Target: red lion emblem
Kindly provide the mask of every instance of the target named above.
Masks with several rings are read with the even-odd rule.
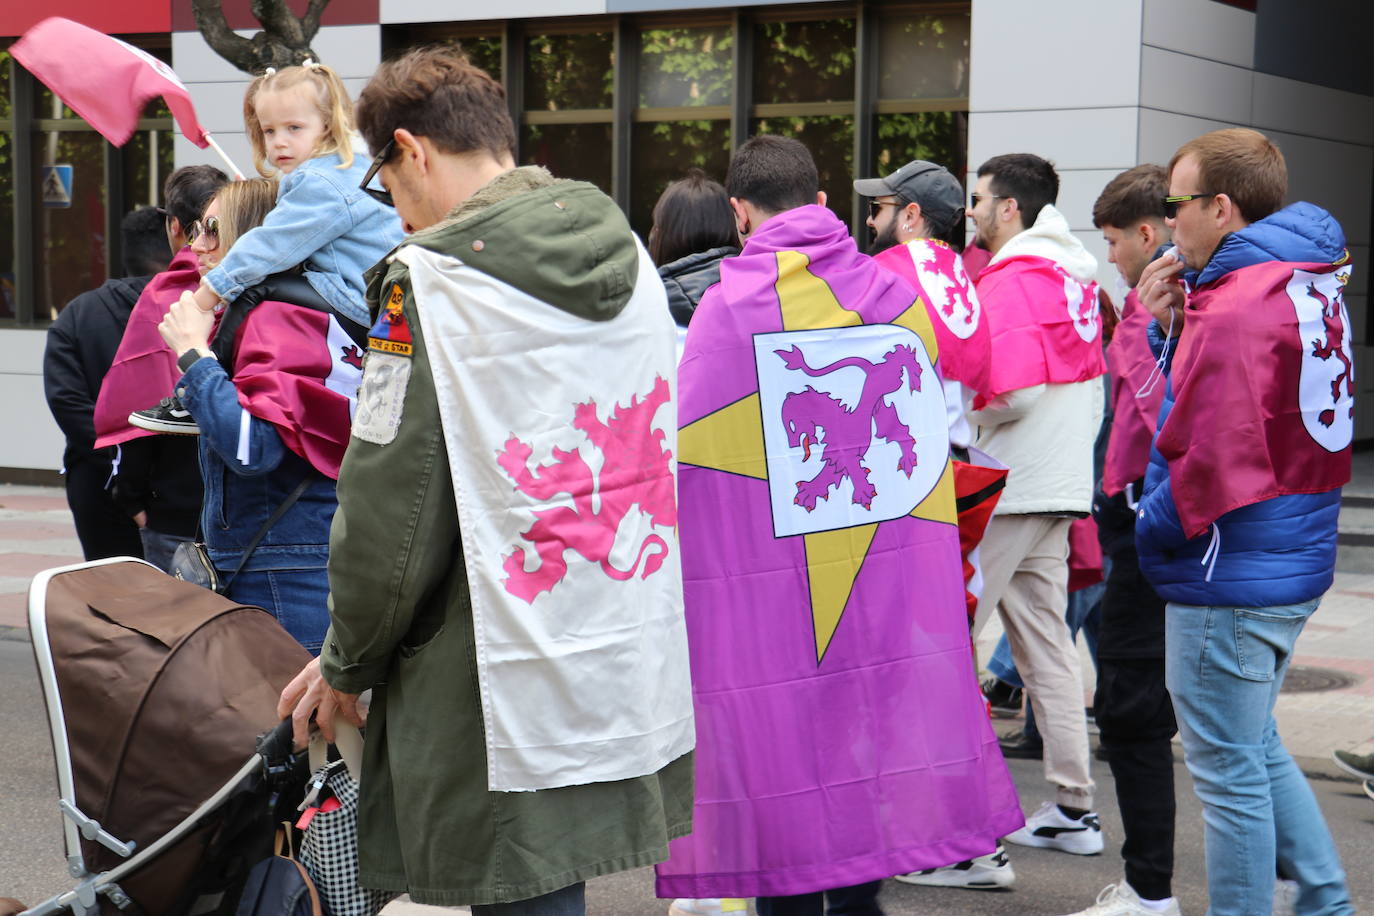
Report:
[[[1317,289],[1315,283],[1309,283],[1307,290],[1308,296],[1318,301],[1322,308],[1322,316],[1325,339],[1317,338],[1312,341],[1311,355],[1320,360],[1325,361],[1335,357],[1343,368],[1330,385],[1333,404],[1339,402],[1343,382],[1350,396],[1354,395],[1353,367],[1343,348],[1345,331],[1342,317],[1342,298],[1340,293],[1330,299]],[[1323,426],[1330,427],[1335,421],[1335,409],[1321,410],[1317,419]],[[1353,417],[1353,406],[1349,411]]]
[[[628,406],[616,405],[604,423],[598,418],[596,402],[575,404],[573,425],[605,456],[600,472],[594,474],[579,452],[552,448],[553,462],[530,468],[531,446],[512,435],[497,454],[497,461],[519,491],[546,503],[567,494],[575,507],[559,506],[534,511],[535,522],[521,537],[532,543],[541,563],[532,571],[525,571],[525,547],[517,546],[504,557],[504,588],[513,595],[531,604],[541,592],[550,591],[567,575],[566,550],[573,549],[587,561],[599,564],[606,575],[620,582],[632,579],[643,562],[642,579],[659,570],[668,554],[668,544],[657,534],[649,534],[641,543],[634,563],[627,571],[614,568],[609,559],[621,521],[634,509],[649,516],[654,525],[675,528],[677,516],[670,452],[663,447],[664,433],[651,427],[657,409],[669,401],[668,382],[659,376],[647,397],[633,396]],[[599,510],[593,507],[594,498],[599,499]]]

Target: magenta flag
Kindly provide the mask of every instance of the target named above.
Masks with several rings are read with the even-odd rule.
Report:
[[[9,49],[14,58],[111,143],[121,147],[132,137],[147,101],[161,95],[186,138],[202,149],[208,145],[205,130],[199,125],[187,88],[167,64],[140,49],[69,19],[53,16],[36,24]]]
[[[195,291],[201,280],[195,256],[187,246],[176,253],[167,270],[154,276],[141,293],[132,311],[110,370],[103,378],[94,413],[97,449],[157,433],[131,426],[127,420],[129,413],[157,405],[161,399],[170,396],[181,373],[176,366],[176,355],[165,344],[156,328],[170,307],[185,292]]]
[[[254,416],[273,424],[287,447],[328,477],[337,479],[342,458],[349,441],[364,352],[331,313],[269,299],[254,307],[238,330],[232,376],[242,407]]]
[[[1160,427],[1155,444],[1168,463],[1173,500],[1186,538],[1197,537],[1224,513],[1280,495],[1327,492],[1348,483],[1351,476],[1355,384],[1350,320],[1343,296],[1352,270],[1348,253],[1336,264],[1267,262],[1235,270],[1188,296],[1186,321],[1170,371],[1175,404]]]
[[[899,274],[920,293],[930,315],[940,345],[940,370],[942,377],[958,381],[975,393],[987,389],[991,364],[991,347],[988,326],[971,278],[965,270],[962,257],[947,244],[934,239],[917,239],[910,242],[893,246],[875,256],[875,261],[881,266]]]
[[[1022,254],[989,264],[978,275],[977,292],[989,323],[993,357],[987,389],[980,389],[973,406],[979,410],[992,398],[1014,390],[1048,383],[1063,384],[1089,380],[1101,376],[1106,370],[1102,351],[1099,300],[1096,282],[1080,282],[1050,258]]]
[[[1107,347],[1106,358],[1111,379],[1112,420],[1103,473],[1102,488],[1108,497],[1118,494],[1129,484],[1143,477],[1148,466],[1149,454],[1167,381],[1160,373],[1147,339],[1147,328],[1153,318],[1139,302],[1136,291],[1132,289],[1125,298],[1120,320]]]
[[[792,895],[846,886],[986,854],[1024,820],[978,689],[968,632],[945,408],[935,364],[940,346],[926,310],[909,284],[858,252],[842,223],[823,207],[807,206],[770,218],[751,235],[740,256],[722,262],[721,283],[708,292],[693,317],[680,370],[679,503],[685,602],[697,726],[695,832],[670,844],[670,859],[658,867],[657,894],[662,897]]]

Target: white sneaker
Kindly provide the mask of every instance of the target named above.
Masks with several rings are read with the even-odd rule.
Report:
[[[1182,916],[1176,899],[1170,898],[1169,905],[1161,910],[1146,907],[1133,889],[1124,880],[1120,883],[1108,885],[1098,896],[1094,905],[1070,916]]]
[[[1077,820],[1066,817],[1055,803],[1046,802],[1028,818],[1025,826],[1008,835],[1005,840],[1018,845],[1052,849],[1078,855],[1095,855],[1102,852],[1104,843],[1098,814],[1090,811]]]
[[[669,916],[719,916],[726,913],[746,913],[748,908],[747,899],[743,898],[676,898],[670,906]]]
[[[994,853],[952,865],[894,876],[897,881],[915,885],[943,887],[957,887],[973,889],[994,889],[1010,886],[1015,880],[1015,873],[1003,847],[999,844]]]

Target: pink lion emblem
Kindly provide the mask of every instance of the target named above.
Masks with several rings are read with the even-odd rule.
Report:
[[[552,450],[553,462],[530,468],[531,446],[512,435],[497,454],[497,461],[519,491],[545,503],[567,494],[575,507],[559,506],[534,511],[535,522],[521,537],[532,543],[541,563],[532,571],[524,570],[525,548],[517,545],[504,559],[504,588],[513,595],[531,604],[541,592],[553,590],[569,570],[563,554],[571,548],[589,562],[598,563],[606,575],[620,582],[632,579],[643,562],[642,579],[660,569],[669,550],[666,541],[652,533],[641,542],[634,564],[627,571],[614,568],[609,559],[621,521],[635,509],[649,516],[653,524],[673,529],[677,522],[674,480],[670,467],[671,453],[662,446],[665,434],[650,425],[658,408],[669,401],[668,382],[659,376],[647,397],[633,396],[628,406],[616,405],[604,424],[598,417],[595,401],[575,404],[573,424],[605,457],[599,474],[595,474],[578,451]],[[599,509],[593,509],[594,498],[599,498]]]
[[[809,386],[803,391],[790,394],[783,400],[782,417],[790,447],[802,446],[805,460],[809,460],[812,441],[822,444],[823,468],[810,480],[797,482],[796,504],[810,511],[847,477],[854,486],[853,503],[870,508],[878,490],[869,480],[870,470],[861,463],[875,436],[900,445],[901,453],[897,466],[909,479],[917,465],[916,442],[908,427],[902,422],[895,408],[885,401],[886,396],[902,389],[904,369],[910,392],[920,391],[922,370],[911,347],[898,344],[878,364],[861,357],[844,358],[817,370],[808,366],[799,347],[794,345],[789,351],[775,350],[788,369],[801,371],[814,378],[848,367],[863,369],[866,377],[857,405],[851,410],[839,400]]]

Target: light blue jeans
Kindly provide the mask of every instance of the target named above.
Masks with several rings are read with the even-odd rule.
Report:
[[[1172,696],[1188,766],[1204,809],[1206,856],[1210,902],[1208,916],[1264,916],[1271,912],[1276,866],[1300,883],[1297,912],[1306,916],[1334,916],[1354,913],[1339,856],[1312,790],[1278,737],[1273,711],[1297,639],[1319,600],[1299,604],[1260,608],[1200,607],[1168,603],[1166,615],[1166,682]]]

